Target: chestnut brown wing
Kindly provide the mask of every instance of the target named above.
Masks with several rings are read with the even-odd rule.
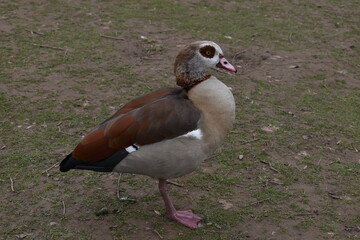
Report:
[[[198,122],[200,118],[200,112],[187,97],[186,90],[179,89],[159,98],[152,99],[150,102],[139,104],[139,106],[125,113],[117,115],[113,115],[113,117],[106,121],[84,138],[81,142],[75,149],[72,155],[76,159],[88,162],[95,162],[100,161],[110,156],[120,150],[133,144],[140,145],[145,145],[177,137],[187,133],[198,128]]]

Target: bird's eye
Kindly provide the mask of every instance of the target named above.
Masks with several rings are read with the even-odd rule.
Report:
[[[205,46],[199,49],[200,54],[204,57],[207,58],[213,58],[215,54],[216,51],[214,47],[209,45],[208,45],[206,46]]]

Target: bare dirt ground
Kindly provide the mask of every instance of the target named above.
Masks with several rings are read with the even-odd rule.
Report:
[[[321,25],[321,36],[300,27],[283,37],[283,45],[274,44],[283,31],[277,24],[293,16],[291,21],[306,22],[309,15],[296,15],[289,0],[276,8],[270,3],[228,1],[222,5],[213,1],[191,1],[168,3],[153,1],[148,3],[82,2],[1,2],[0,45],[2,56],[0,82],[1,117],[0,160],[0,239],[342,239],[360,239],[360,194],[359,189],[360,141],[359,121],[360,117],[359,43],[359,31],[349,23],[355,18],[349,17],[346,22],[332,23],[328,14],[335,14],[340,20],[352,15],[359,7],[323,2],[309,4],[308,12],[315,19],[323,19],[313,26]],[[83,135],[125,103],[135,97],[161,87],[174,85],[172,66],[175,56],[183,46],[204,36],[210,36],[222,46],[226,56],[239,70],[235,76],[215,71],[211,72],[232,88],[237,104],[237,118],[235,127],[220,150],[209,159],[194,173],[177,180],[183,187],[173,186],[171,193],[177,208],[192,209],[207,219],[198,230],[191,230],[165,219],[163,215],[163,205],[154,180],[143,176],[123,175],[120,185],[121,195],[136,199],[136,202],[117,200],[118,173],[107,174],[80,172],[59,173],[56,164],[71,150]],[[208,25],[215,25],[219,21],[218,11],[236,14],[237,7],[242,14],[252,10],[254,15],[271,15],[275,25],[260,27],[249,34],[245,28],[239,27],[221,34],[198,26],[201,17],[210,16]],[[189,12],[175,13],[173,9],[189,9]],[[265,22],[255,19],[253,28]],[[233,16],[228,23],[233,25],[238,24]],[[293,2],[300,8],[304,7],[301,3]],[[274,37],[267,36],[269,28]]]

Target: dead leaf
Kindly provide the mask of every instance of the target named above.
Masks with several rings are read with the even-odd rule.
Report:
[[[270,182],[270,183],[278,185],[283,185],[283,184],[280,179],[276,178],[273,178]]]
[[[342,199],[341,194],[342,196],[342,192],[337,190],[332,190],[334,191],[327,191],[329,197],[333,199]]]
[[[103,207],[103,208],[96,212],[95,213],[96,216],[101,216],[109,214],[111,212],[105,207]]]
[[[344,196],[343,199],[348,201],[352,201],[354,199],[348,196]]]
[[[17,238],[22,239],[27,238],[25,237],[30,236],[34,234],[32,233],[25,233],[21,234],[15,235]]]
[[[218,202],[223,205],[221,206],[226,210],[227,210],[233,207],[233,204],[229,202],[225,201],[227,200],[220,199]]]
[[[301,137],[305,140],[308,140],[312,138],[312,136],[310,135],[304,135]]]
[[[311,155],[309,153],[305,151],[302,151],[297,154],[300,156],[304,157],[308,157]]]
[[[347,70],[338,70],[340,71],[335,71],[340,74],[346,75],[348,72]]]
[[[159,215],[160,217],[161,215],[161,213],[159,211],[155,210],[154,209],[155,214]]]
[[[274,132],[279,129],[279,127],[271,125],[267,126],[265,126],[260,129],[266,132],[270,133]]]
[[[58,225],[58,223],[56,222],[51,222],[48,224],[52,227]]]
[[[221,229],[221,226],[218,224],[216,223],[213,225],[219,229]]]
[[[85,100],[82,105],[84,106],[82,107],[88,107],[90,104],[88,100]]]
[[[292,65],[288,67],[291,69],[300,68],[300,66],[298,65]]]
[[[284,57],[277,55],[273,56],[269,59],[276,60],[281,59]]]

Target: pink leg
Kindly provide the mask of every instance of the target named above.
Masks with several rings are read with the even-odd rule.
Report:
[[[173,220],[177,221],[186,226],[192,228],[198,228],[197,223],[203,219],[194,214],[191,210],[181,211],[176,211],[169,197],[168,192],[169,188],[167,185],[165,180],[160,180],[159,178],[159,189],[165,203],[166,211],[165,213],[167,217]]]

